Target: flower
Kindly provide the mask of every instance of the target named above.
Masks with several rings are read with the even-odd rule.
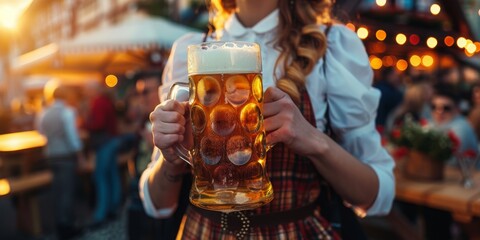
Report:
[[[446,161],[454,156],[460,144],[459,138],[452,132],[447,132],[439,131],[424,123],[417,123],[410,119],[406,119],[402,126],[392,130],[390,137],[391,142],[398,148],[406,148],[411,151],[414,150],[425,154],[439,161]],[[400,150],[400,153],[394,153],[399,155],[404,154],[405,150]]]

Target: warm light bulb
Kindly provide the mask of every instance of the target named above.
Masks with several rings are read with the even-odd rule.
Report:
[[[444,40],[445,45],[450,47],[451,46],[455,43],[455,42],[454,38],[450,36],[446,36]]]
[[[438,43],[437,39],[433,37],[429,37],[427,40],[427,46],[430,48],[434,48],[436,47]]]
[[[433,57],[429,55],[426,55],[422,57],[422,65],[426,67],[431,67],[433,65],[434,61]]]
[[[381,7],[385,6],[386,4],[386,0],[376,0],[376,4]]]
[[[376,38],[380,41],[382,41],[386,39],[387,33],[383,30],[378,30],[376,33]]]
[[[440,5],[436,4],[432,4],[430,8],[430,12],[434,15],[438,15],[440,13],[441,9]]]
[[[109,75],[108,76],[107,75],[105,79],[105,83],[108,87],[112,87],[111,88],[116,86],[118,82],[118,78],[114,75]]]
[[[356,28],[354,24],[352,23],[347,23],[346,26],[347,28],[355,32]]]
[[[405,43],[407,39],[405,35],[400,33],[401,34],[397,34],[396,38],[396,42],[400,45],[406,44]]]
[[[396,66],[399,71],[405,71],[408,67],[408,62],[406,60],[402,59],[400,59],[399,61],[398,59]]]
[[[466,45],[467,44],[467,40],[463,37],[459,37],[457,40],[457,46],[460,48],[464,48]]]
[[[421,64],[422,60],[420,57],[421,56],[416,55],[412,55],[410,58],[410,64],[415,67],[417,67]]]
[[[476,52],[477,48],[477,46],[472,42],[473,43],[468,43],[466,47],[465,48],[465,49],[467,52],[472,54]]]
[[[10,187],[9,181],[6,179],[0,179],[0,196],[6,195],[10,193],[11,190]]]
[[[372,59],[371,57],[370,63],[372,68],[376,70],[380,69],[383,65],[383,63],[381,59],[377,57],[373,57]]]
[[[360,27],[359,29],[358,27],[357,33],[358,37],[362,39],[366,39],[367,38],[369,34],[368,30],[364,27]]]

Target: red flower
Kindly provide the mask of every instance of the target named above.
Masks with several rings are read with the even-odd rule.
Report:
[[[421,118],[423,119],[420,119],[419,124],[423,127],[428,125],[428,120],[425,119],[425,118]]]
[[[393,129],[391,133],[393,138],[395,139],[399,139],[400,138],[402,134],[400,130],[398,129]]]
[[[469,158],[475,158],[477,154],[473,149],[469,149],[465,151],[461,154],[462,157]]]
[[[448,136],[449,138],[452,143],[452,151],[455,152],[457,151],[460,145],[460,140],[453,131],[449,131],[448,134]]]
[[[392,153],[393,158],[397,160],[402,158],[408,154],[409,150],[407,147],[400,147],[395,149],[394,149]]]
[[[382,125],[376,125],[376,130],[377,130],[379,134],[383,134],[384,132],[384,126]]]

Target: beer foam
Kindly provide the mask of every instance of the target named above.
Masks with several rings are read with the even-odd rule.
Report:
[[[188,47],[188,74],[202,74],[206,73],[210,74],[215,73],[261,73],[262,68],[261,61],[260,49],[259,45],[255,43],[239,42],[210,42],[197,45],[192,45]]]

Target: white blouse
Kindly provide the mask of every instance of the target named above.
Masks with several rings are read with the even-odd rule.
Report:
[[[367,215],[384,215],[390,211],[394,196],[395,184],[393,175],[394,161],[381,145],[380,136],[376,130],[375,125],[376,112],[380,96],[380,92],[371,86],[373,78],[373,74],[366,51],[362,43],[355,33],[342,25],[333,25],[328,35],[328,42],[325,60],[325,65],[322,58],[314,68],[311,74],[307,76],[306,87],[310,97],[315,114],[318,131],[324,131],[325,124],[326,101],[328,101],[332,127],[338,138],[337,142],[345,149],[361,161],[371,166],[377,174],[379,181],[379,189],[375,202],[367,211]],[[252,28],[245,28],[233,14],[226,23],[224,29],[221,33],[221,40],[236,40],[254,42],[258,43],[261,48],[263,71],[263,85],[264,89],[275,85],[275,77],[283,76],[281,67],[275,69],[275,63],[280,53],[272,47],[279,19],[279,11],[275,10]],[[188,82],[187,71],[187,45],[201,43],[203,38],[202,34],[195,33],[187,35],[177,40],[173,47],[169,60],[164,70],[163,84],[159,92],[163,101],[166,97],[170,87],[175,81]],[[154,208],[149,195],[147,183],[149,168],[143,174],[140,183],[140,194],[143,200],[145,208],[148,214],[155,217],[163,217],[172,214],[176,207],[158,210]],[[151,165],[157,160],[153,159]],[[324,75],[324,66],[326,70]]]

